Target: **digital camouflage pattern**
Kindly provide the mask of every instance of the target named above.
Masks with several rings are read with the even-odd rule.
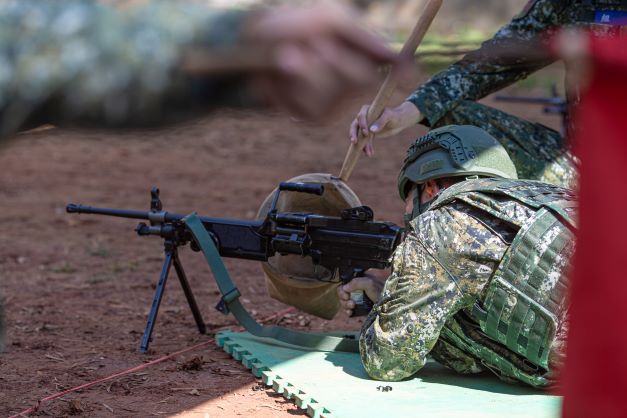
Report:
[[[536,181],[511,181],[499,179],[485,179],[460,183],[446,189],[433,204],[434,208],[459,200],[517,228],[516,235],[484,290],[481,298],[473,308],[455,316],[462,333],[448,326],[444,328],[440,338],[447,339],[458,347],[480,359],[482,363],[504,379],[514,378],[534,386],[545,386],[550,383],[554,372],[562,365],[567,326],[566,318],[568,281],[567,277],[575,247],[575,238],[577,198],[571,190]],[[512,199],[535,209],[533,217],[523,220],[504,208],[502,202]]]
[[[519,380],[535,386],[543,386],[551,381],[554,368],[562,362],[566,330],[565,309],[559,316],[559,330],[551,346],[548,370],[532,366],[518,355],[492,340],[486,339],[477,331],[479,324],[472,319],[472,309],[476,302],[483,300],[487,287],[520,229],[531,221],[538,210],[517,200],[508,198],[487,198],[483,193],[465,192],[456,194],[457,198],[439,205],[440,199],[446,195],[446,190],[429,210],[411,222],[411,230],[394,254],[391,275],[387,280],[381,296],[363,325],[360,340],[360,350],[363,363],[370,376],[376,379],[396,381],[413,375],[424,365],[428,354],[444,365],[461,373],[475,373],[489,369],[505,380]],[[497,180],[502,187],[526,190],[530,195],[565,191],[543,183],[514,180]],[[493,179],[464,181],[452,187],[469,187],[488,184]],[[540,287],[550,293],[550,286]],[[545,280],[555,280],[550,274]]]
[[[439,73],[409,96],[408,100],[416,105],[425,119],[425,123],[433,127],[449,124],[473,124],[486,130],[502,142],[516,164],[520,178],[536,179],[567,187],[575,185],[576,171],[573,158],[559,134],[550,129],[480,105],[474,107],[470,104],[527,76],[554,61],[554,57],[532,50],[538,46],[533,40],[540,34],[550,33],[563,26],[588,28],[599,34],[611,36],[627,36],[627,26],[615,25],[603,18],[603,12],[627,11],[627,2],[620,0],[534,0],[521,13],[497,32],[493,38],[483,43],[479,49],[466,55],[463,59]],[[578,94],[575,90],[569,97],[569,102],[572,106],[578,102]],[[519,49],[520,53],[512,54],[511,49]]]
[[[535,0],[526,10],[503,27],[489,40],[483,43],[479,49],[468,54],[461,60],[436,75],[428,82],[416,90],[408,99],[418,107],[431,125],[436,124],[443,116],[465,100],[476,101],[523,78],[555,61],[555,58],[544,54],[505,54],[504,47],[517,46],[524,52],[533,52],[525,47],[525,42],[534,40],[537,36],[550,33],[565,26],[591,28],[597,33],[612,35],[627,34],[627,27],[593,23],[595,12],[601,10],[612,10],[627,11],[627,2],[620,0],[593,0],[584,2],[575,0]]]
[[[411,222],[413,228],[396,250],[392,262],[392,273],[386,282],[381,297],[363,324],[360,342],[360,350],[364,366],[371,377],[381,380],[399,380],[414,374],[424,365],[428,352],[433,352],[434,356],[442,350],[445,358],[452,354],[438,343],[440,332],[453,315],[465,307],[470,307],[481,293],[508,247],[506,243],[476,218],[483,214],[466,205],[456,202],[438,209],[428,211]],[[484,370],[466,355],[455,356],[456,370],[463,372]],[[508,226],[489,219],[491,228],[504,234],[510,233]],[[432,256],[434,252],[440,255],[454,279],[446,271]],[[531,216],[531,212],[520,206],[521,216]]]
[[[220,11],[187,1],[182,2],[158,1],[139,7],[115,9],[94,1],[57,1],[15,0],[0,2],[0,137],[44,123],[87,124],[116,127],[152,124],[163,121],[165,108],[176,109],[174,119],[198,113],[204,107],[236,98],[242,92],[229,83],[214,84],[185,75],[177,68],[181,52],[188,46],[227,47],[237,43],[244,12]]]

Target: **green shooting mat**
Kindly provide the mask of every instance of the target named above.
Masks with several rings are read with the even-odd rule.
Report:
[[[315,351],[282,343],[272,339],[255,337],[246,332],[223,331],[216,334],[217,344],[252,371],[253,374],[286,398],[292,400],[312,418],[347,418],[394,417],[465,418],[477,417],[486,418],[519,417],[549,418],[560,417],[561,397],[549,395],[525,386],[505,383],[488,374],[463,376],[447,369],[433,361],[429,361],[414,378],[400,382],[384,382],[371,380],[367,375],[357,353]]]

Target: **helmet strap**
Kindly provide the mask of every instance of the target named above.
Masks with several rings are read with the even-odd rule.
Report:
[[[415,185],[417,186],[413,188],[412,194],[413,192],[413,208],[411,213],[405,213],[403,217],[405,229],[406,233],[410,231],[411,227],[410,223],[413,219],[417,217],[422,213],[420,210],[420,189],[419,185]]]
[[[429,210],[431,206],[438,198],[441,194],[446,188],[439,179],[435,179],[439,187],[439,191],[428,201],[422,204],[420,196],[421,194],[419,186],[415,188],[413,203],[414,203],[414,208],[412,214],[415,217],[419,216],[419,215],[424,213]]]
[[[414,213],[413,212],[411,213],[406,213],[403,215],[404,227],[404,232],[406,233],[411,230],[411,226],[410,222],[412,221],[414,217]]]
[[[414,196],[413,197],[413,208],[411,214],[404,214],[404,221],[406,232],[410,230],[410,222],[422,214],[428,211],[432,205],[446,188],[438,184],[441,188],[435,196],[427,202],[421,204],[421,193],[419,185],[413,189]]]
[[[424,213],[429,210],[432,204],[437,199],[441,192],[440,190],[433,198],[427,202],[423,203],[420,202],[420,198],[416,199],[414,199],[414,210],[415,216],[417,216]]]

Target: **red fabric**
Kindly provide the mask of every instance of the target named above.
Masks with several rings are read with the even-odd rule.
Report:
[[[564,395],[563,416],[567,418],[584,417],[627,417],[627,39],[592,38],[590,51],[594,70],[592,79],[575,116],[576,131],[574,139],[577,153],[582,161],[580,185],[580,209],[578,246],[575,256],[571,290],[571,320],[566,363],[562,376],[562,387]]]

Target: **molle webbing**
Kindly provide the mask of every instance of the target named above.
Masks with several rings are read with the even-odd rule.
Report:
[[[546,386],[550,383],[544,371],[534,373],[524,369],[513,362],[504,352],[505,348],[501,350],[493,350],[485,340],[489,337],[477,338],[474,336],[466,334],[465,329],[462,335],[458,335],[447,323],[441,331],[440,338],[442,338],[454,346],[478,359],[484,366],[502,379],[508,381],[513,379],[517,379],[535,387],[542,387]]]
[[[528,227],[524,228],[518,233],[488,285],[482,305],[475,305],[472,315],[479,323],[484,332],[513,351],[523,356],[536,365],[548,369],[548,355],[551,343],[554,339],[559,316],[566,296],[567,285],[565,275],[574,246],[573,234],[549,211],[543,208],[536,213]]]
[[[519,228],[516,235],[484,290],[484,296],[472,307],[471,318],[477,323],[485,336],[500,344],[543,370],[538,370],[540,376],[549,370],[548,357],[560,318],[564,315],[567,282],[565,277],[574,248],[574,239],[576,198],[570,190],[534,181],[491,179],[480,179],[456,184],[446,189],[431,207],[436,208],[456,200],[461,201]],[[514,370],[517,378],[524,374],[529,378],[529,374],[513,364],[505,365],[502,358],[493,351],[482,349],[486,342],[465,334],[464,344],[457,340],[458,347],[478,355],[486,366],[500,370],[511,377]],[[508,211],[502,209],[505,200],[513,199],[536,210],[529,219],[512,218]]]

